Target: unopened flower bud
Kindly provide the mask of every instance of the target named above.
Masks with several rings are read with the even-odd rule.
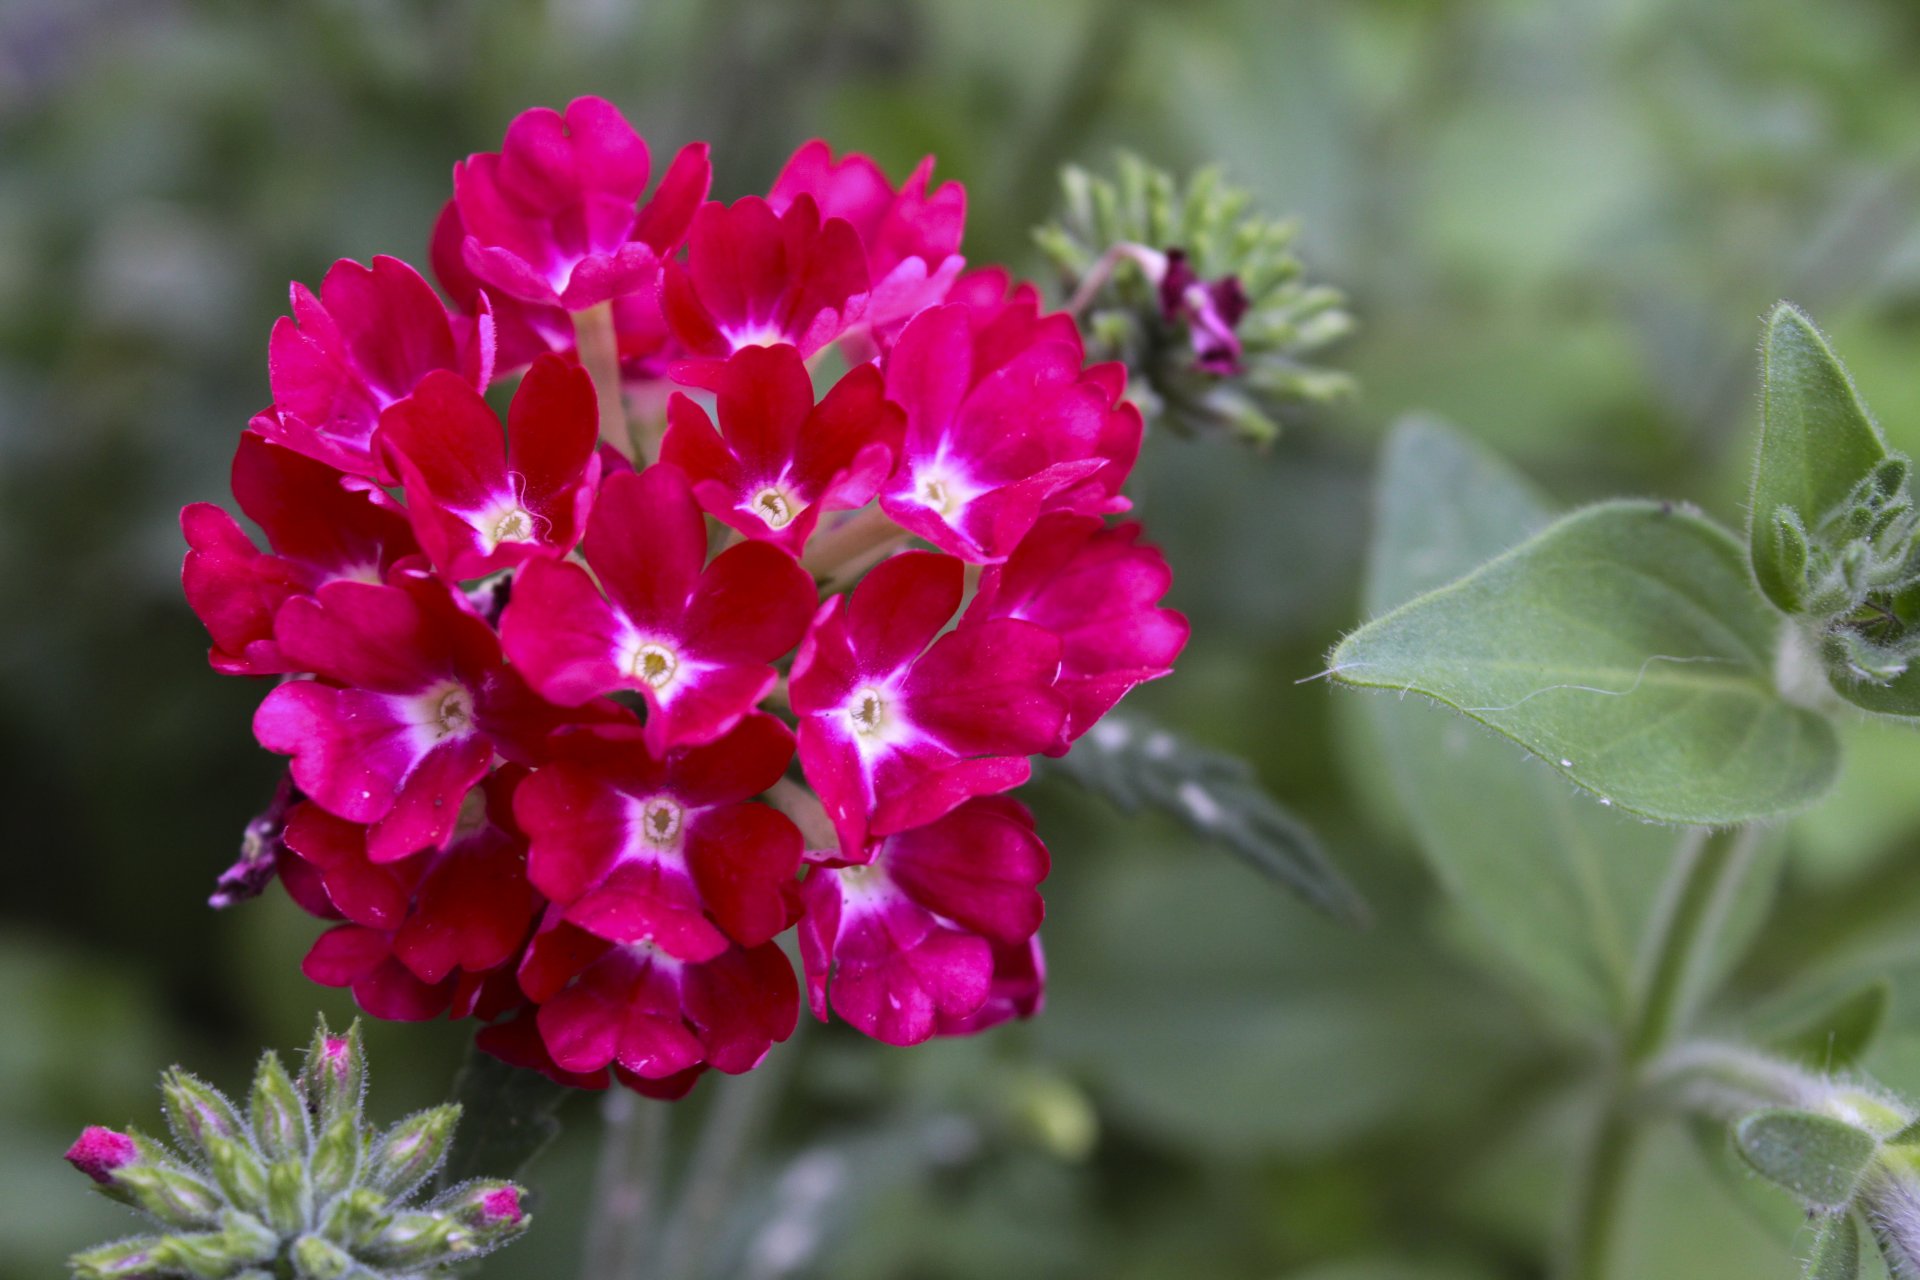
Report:
[[[250,1265],[272,1262],[279,1248],[279,1237],[263,1223],[249,1214],[229,1210],[220,1216],[220,1230],[169,1236],[157,1242],[154,1251],[167,1268],[159,1274],[214,1277],[229,1276]]]
[[[448,1151],[461,1110],[458,1104],[447,1104],[414,1114],[398,1123],[378,1140],[367,1162],[367,1178],[372,1185],[395,1196],[403,1195],[421,1183],[437,1169]]]
[[[204,1145],[210,1167],[220,1188],[234,1206],[256,1214],[264,1214],[267,1210],[268,1191],[266,1167],[248,1142],[220,1137],[210,1137]]]
[[[357,1023],[343,1035],[332,1034],[323,1022],[316,1031],[300,1080],[311,1112],[316,1118],[316,1128],[325,1129],[336,1116],[357,1114],[365,1086],[365,1066],[360,1031]]]
[[[200,1079],[176,1067],[165,1074],[162,1081],[163,1107],[175,1138],[186,1148],[202,1147],[211,1136],[243,1141],[244,1126],[239,1114],[225,1096]]]
[[[350,1186],[359,1170],[362,1153],[362,1134],[356,1115],[348,1113],[337,1116],[316,1140],[311,1165],[313,1195],[319,1202],[325,1202]]]
[[[423,1268],[441,1264],[478,1251],[479,1246],[471,1229],[453,1217],[424,1212],[397,1214],[391,1223],[361,1251],[364,1255],[383,1264],[398,1268]]]
[[[387,1197],[369,1188],[358,1188],[335,1198],[326,1211],[321,1230],[327,1237],[350,1247],[356,1247],[378,1235],[391,1220]]]
[[[102,1126],[88,1126],[67,1151],[65,1158],[77,1169],[101,1185],[112,1185],[116,1171],[134,1163],[140,1157],[133,1137]]]
[[[152,1280],[163,1275],[165,1264],[156,1251],[162,1241],[157,1237],[147,1236],[126,1239],[85,1251],[70,1257],[68,1265],[76,1280]]]
[[[304,1230],[310,1221],[313,1210],[314,1200],[304,1161],[296,1158],[277,1161],[268,1169],[267,1220],[280,1235],[289,1236]]]
[[[250,1102],[254,1135],[261,1151],[269,1160],[279,1160],[305,1156],[308,1145],[308,1124],[304,1102],[278,1056],[270,1051],[263,1056],[255,1075]]]
[[[358,1265],[352,1255],[337,1245],[319,1236],[305,1235],[295,1241],[289,1254],[298,1275],[305,1280],[337,1280],[352,1273]]]
[[[530,1219],[523,1206],[524,1191],[514,1183],[488,1180],[467,1184],[449,1195],[442,1203],[445,1210],[473,1229],[484,1242],[491,1243],[524,1230]]]

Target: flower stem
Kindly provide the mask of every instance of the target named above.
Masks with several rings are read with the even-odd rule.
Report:
[[[769,803],[786,815],[802,833],[807,850],[833,850],[838,848],[838,838],[832,823],[818,798],[810,791],[789,779],[782,778],[768,790],[765,797]]]
[[[630,458],[643,463],[651,461],[630,431],[625,409],[611,301],[572,313],[579,359],[594,383],[599,415],[599,430],[601,438]]]
[[[1717,946],[1739,890],[1755,860],[1761,836],[1752,826],[1719,832],[1689,831],[1675,851],[1645,942],[1632,1016],[1622,1035],[1620,1058],[1613,1070],[1579,1180],[1569,1247],[1559,1272],[1567,1280],[1608,1280],[1620,1211],[1639,1136],[1637,1097],[1641,1069],[1669,1046],[1691,1020],[1711,976]]]
[[[768,1106],[779,1094],[794,1045],[789,1039],[787,1052],[741,1076],[718,1077],[709,1083],[713,1094],[681,1193],[665,1236],[660,1273],[661,1280],[698,1280],[716,1226],[731,1197],[740,1162],[759,1131]]]
[[[817,533],[811,540],[802,561],[803,567],[823,582],[829,591],[837,589],[842,580],[849,579],[880,553],[909,537],[876,504],[857,513],[831,528]]]
[[[582,1280],[629,1280],[640,1275],[660,1197],[670,1105],[640,1098],[616,1085],[609,1091],[604,1104],[605,1123],[582,1268]]]

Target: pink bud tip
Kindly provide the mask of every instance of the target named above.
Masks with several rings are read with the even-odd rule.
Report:
[[[72,1165],[98,1183],[110,1183],[112,1172],[133,1162],[138,1156],[136,1145],[128,1135],[101,1126],[88,1126],[64,1156]]]
[[[329,1037],[323,1041],[323,1053],[328,1066],[337,1069],[344,1069],[349,1055],[349,1041],[343,1037]]]
[[[502,1223],[515,1224],[523,1218],[519,1190],[514,1187],[502,1187],[486,1194],[481,1201],[481,1219],[487,1226]]]

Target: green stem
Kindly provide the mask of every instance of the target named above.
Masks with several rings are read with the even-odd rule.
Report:
[[[1604,1096],[1579,1183],[1570,1245],[1560,1272],[1567,1280],[1608,1280],[1619,1215],[1638,1142],[1637,1093],[1641,1068],[1668,1047],[1691,1020],[1712,976],[1716,948],[1741,886],[1756,857],[1760,834],[1749,826],[1723,832],[1689,832],[1677,848],[1654,915],[1641,961],[1633,1014],[1621,1037],[1621,1055]]]
[[[590,376],[595,388],[601,438],[642,466],[653,459],[630,434],[626,415],[618,355],[617,336],[610,301],[572,313],[578,354],[582,366]]]
[[[665,1280],[695,1280],[702,1274],[708,1246],[731,1198],[740,1164],[760,1129],[768,1108],[784,1084],[785,1068],[795,1047],[789,1040],[785,1053],[741,1076],[714,1078],[709,1085],[713,1093],[686,1176],[685,1188],[675,1206],[663,1246],[660,1276]]]
[[[582,1280],[629,1280],[640,1275],[659,1201],[670,1105],[638,1097],[616,1084],[608,1093],[604,1106],[605,1125],[583,1257]]]

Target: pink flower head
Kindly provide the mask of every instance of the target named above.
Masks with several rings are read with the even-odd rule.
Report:
[[[285,836],[287,847],[317,873],[330,904],[349,922],[390,934],[392,956],[424,984],[439,984],[457,971],[481,975],[512,960],[529,933],[540,903],[527,879],[527,842],[512,825],[512,796],[526,770],[509,767],[490,776],[485,791],[471,794],[446,849],[431,849],[395,862],[375,862],[368,854],[367,827],[335,817],[309,801],[292,811]]]
[[[684,470],[704,511],[742,533],[799,555],[824,512],[856,509],[870,502],[893,467],[905,421],[899,409],[885,399],[884,379],[873,365],[858,366],[840,378],[817,405],[805,363],[794,346],[745,347],[728,359],[713,381],[720,430],[693,400],[677,393],[670,402],[661,459]]]
[[[350,989],[358,1006],[373,1017],[393,1021],[427,1021],[447,1013],[456,1001],[458,982],[451,974],[436,984],[423,981],[395,956],[391,932],[349,923],[330,928],[315,940],[302,962],[302,973],[318,985]]]
[[[350,260],[337,261],[323,280],[318,296],[298,282],[291,286],[291,315],[277,321],[270,340],[269,367],[274,406],[254,419],[252,428],[271,440],[347,472],[384,481],[390,478],[371,441],[383,410],[408,396],[430,372],[447,370],[470,387],[483,389],[491,379],[494,350],[494,325],[484,309],[459,331],[441,300],[413,268],[396,258],[377,256],[370,269]]]
[[[496,336],[495,377],[521,370],[542,353],[565,353],[573,348],[575,339],[570,314],[560,306],[527,302],[503,292],[489,293],[480,278],[468,268],[463,254],[467,234],[455,201],[450,198],[443,206],[431,233],[429,260],[434,275],[463,317],[492,316]]]
[[[517,1226],[525,1217],[518,1188],[510,1186],[488,1188],[480,1195],[471,1215],[478,1225],[488,1227],[504,1224]]]
[[[528,998],[538,1004],[537,1027],[554,1063],[563,1071],[589,1073],[611,1066],[623,1083],[658,1097],[685,1093],[705,1067],[736,1075],[757,1066],[773,1043],[786,1040],[797,1024],[798,990],[788,958],[772,942],[751,948],[732,947],[701,963],[678,960],[653,943],[617,944],[552,918],[533,939],[520,970],[520,983]]]
[[[379,582],[396,561],[419,551],[403,510],[380,489],[248,431],[242,434],[231,471],[232,490],[241,511],[263,529],[273,554],[261,553],[231,515],[210,503],[191,503],[180,515],[189,549],[181,573],[186,598],[211,635],[210,664],[223,673],[255,675],[294,671],[273,641],[273,621],[285,600],[339,578]]]
[[[572,707],[616,689],[634,689],[646,699],[646,741],[657,756],[674,744],[710,741],[726,732],[766,694],[777,679],[771,663],[799,642],[816,598],[812,580],[789,554],[765,542],[743,542],[706,563],[706,526],[685,477],[674,467],[658,465],[639,473],[616,474],[607,481],[587,529],[583,552],[600,584],[576,563],[536,562],[522,570],[502,620],[502,639],[516,666],[545,698]]]
[[[1002,792],[1028,779],[1028,756],[1054,744],[1066,720],[1067,699],[1052,687],[1060,665],[1061,641],[1042,627],[1008,617],[968,622],[940,634],[962,602],[964,565],[949,556],[908,551],[880,564],[847,596],[837,596],[823,607],[793,666],[790,681],[792,707],[800,717],[799,754],[808,778],[836,827],[844,860],[866,861],[869,840],[932,822],[972,796]]]
[[[682,153],[688,163],[674,165],[644,212],[636,207],[650,175],[649,148],[612,104],[598,97],[575,98],[564,114],[540,107],[521,113],[509,126],[500,152],[472,155],[454,170],[455,202],[466,233],[462,251],[466,265],[481,281],[521,301],[580,311],[636,289],[657,272],[660,260],[676,247],[688,211],[704,197],[711,177],[703,143]]]
[[[494,632],[433,579],[411,578],[389,586],[339,580],[283,605],[275,625],[275,641],[293,663],[321,678],[284,683],[269,694],[254,718],[255,733],[264,748],[291,756],[294,783],[328,812],[352,822],[369,824],[368,853],[383,863],[446,842],[468,791],[487,771],[497,750],[523,757],[543,725],[543,709],[532,705],[517,676],[503,665]]]
[[[1018,618],[1046,628],[1061,639],[1061,665],[1055,688],[1068,699],[1069,714],[1048,754],[1060,755],[1135,685],[1167,674],[1190,634],[1185,617],[1158,604],[1171,584],[1171,573],[1160,551],[1137,541],[1143,529],[1135,522],[1108,527],[1097,517],[1060,512],[1043,516],[1006,562],[986,569],[967,619]]]
[[[411,398],[383,415],[379,442],[406,491],[409,514],[419,541],[440,571],[455,579],[479,577],[538,557],[564,557],[579,541],[600,475],[595,392],[587,372],[553,355],[537,360],[513,395],[503,448],[500,420],[477,391],[444,374],[427,378]]]
[[[114,1180],[113,1173],[136,1162],[140,1157],[135,1139],[128,1135],[102,1126],[87,1126],[66,1153],[64,1158],[77,1169],[99,1184],[110,1185]]]
[[[988,348],[975,340],[967,307],[951,304],[923,312],[907,325],[886,362],[887,396],[905,410],[907,424],[900,464],[881,496],[882,507],[897,524],[950,553],[978,563],[1003,560],[1032,525],[1049,496],[1100,471],[1107,461],[1094,455],[1109,402],[1101,388],[1081,379],[1079,345],[1043,340],[1025,347],[996,367],[978,359]]]
[[[534,885],[562,909],[566,921],[614,943],[650,942],[675,959],[703,962],[719,954],[733,942],[751,947],[769,941],[791,922],[790,893],[802,854],[801,834],[783,814],[765,805],[746,802],[779,781],[793,755],[793,735],[776,718],[755,711],[714,743],[672,750],[662,759],[650,753],[640,733],[615,727],[583,730],[556,743],[557,759],[520,785],[515,812],[531,843],[529,869]]]
[[[966,198],[963,186],[951,181],[928,193],[934,158],[926,156],[897,192],[872,158],[851,152],[836,163],[826,142],[815,139],[798,148],[776,180],[768,200],[775,212],[783,212],[802,194],[812,197],[824,218],[843,218],[854,227],[865,250],[872,289],[865,320],[885,342],[913,315],[941,301],[965,265],[959,251],[965,222]]]
[[[476,1034],[475,1044],[479,1049],[509,1064],[538,1072],[554,1082],[567,1087],[601,1091],[607,1087],[610,1074],[605,1067],[589,1072],[568,1072],[559,1067],[547,1049],[537,1025],[537,1007],[525,1002],[513,1016],[485,1027]]]
[[[1169,249],[1165,254],[1165,267],[1158,282],[1163,317],[1170,323],[1184,321],[1189,326],[1197,367],[1213,374],[1228,375],[1239,373],[1242,345],[1236,330],[1250,303],[1237,277],[1229,275],[1209,282],[1198,278],[1182,249]]]
[[[703,385],[711,364],[745,347],[789,343],[804,357],[811,356],[865,316],[869,287],[865,253],[856,230],[842,218],[823,219],[812,197],[801,195],[782,214],[758,197],[746,197],[729,206],[714,201],[702,206],[693,219],[686,262],[667,265],[664,281],[664,313],[677,336],[694,355],[705,358],[674,370],[677,380]]]
[[[871,863],[814,867],[801,888],[806,909],[800,940],[814,1015],[825,1020],[828,1006],[861,1031],[892,1045],[924,1042],[945,1024],[959,1026],[980,1014],[993,990],[996,946],[1023,946],[1038,930],[1044,911],[1038,888],[1050,865],[1026,808],[1003,796],[973,798],[931,824],[896,833],[879,842]]]

